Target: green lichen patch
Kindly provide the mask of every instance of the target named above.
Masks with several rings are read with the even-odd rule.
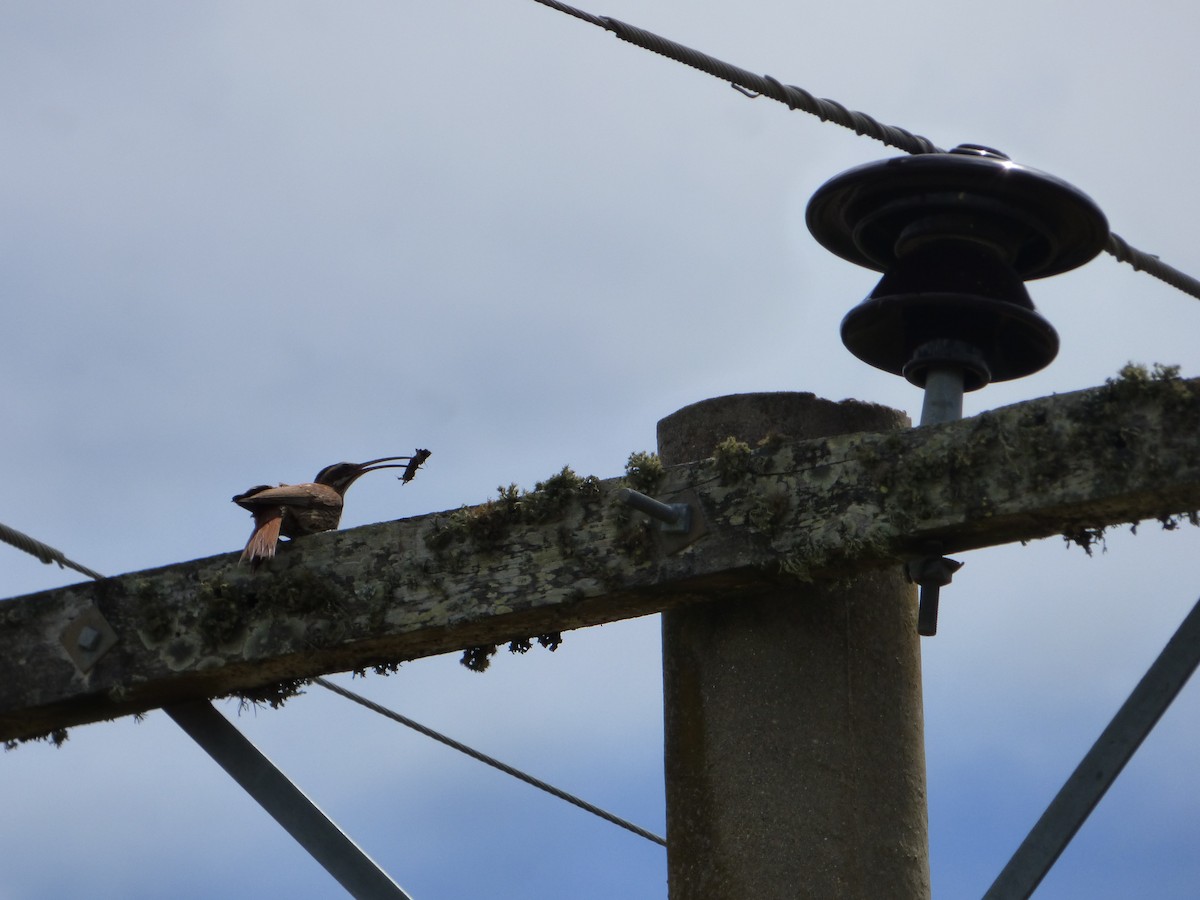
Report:
[[[791,495],[784,485],[769,485],[754,494],[750,502],[747,520],[753,531],[769,538],[774,537],[786,520],[791,508]]]
[[[196,624],[196,632],[207,648],[215,649],[234,641],[246,628],[246,615],[254,605],[252,598],[247,597],[242,590],[220,579],[200,584],[196,597],[200,610]]]
[[[643,518],[631,515],[628,506],[621,505],[616,511],[614,519],[616,526],[613,541],[618,551],[635,563],[645,562],[652,558],[655,552],[654,527],[651,523]]]
[[[217,651],[243,641],[248,633],[272,634],[275,626],[290,620],[306,620],[309,624],[305,629],[305,638],[310,644],[334,642],[343,630],[347,619],[344,591],[333,581],[307,569],[234,580],[215,578],[201,584],[196,591],[197,612],[194,630],[204,648]]]
[[[300,617],[318,616],[335,614],[343,611],[343,592],[328,580],[306,570],[287,573],[282,577],[259,581],[256,585],[256,604],[260,612],[271,612]]]
[[[156,588],[150,582],[140,581],[132,585],[133,605],[140,632],[150,643],[159,644],[179,633],[179,626],[173,611]]]

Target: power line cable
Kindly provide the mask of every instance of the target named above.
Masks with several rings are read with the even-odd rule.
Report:
[[[620,39],[706,73],[751,92],[750,96],[766,96],[787,106],[816,116],[823,121],[829,121],[912,154],[945,152],[928,139],[898,127],[886,125],[864,113],[850,110],[836,101],[818,98],[802,88],[784,84],[769,76],[761,76],[638,27],[607,17],[596,16],[555,0],[534,0],[541,4],[612,32]]]
[[[87,567],[73,561],[68,558],[60,551],[6,525],[0,524],[0,539],[9,544],[37,558],[44,564],[57,563],[60,568],[68,567],[87,576],[96,580],[102,580],[104,576]]]
[[[1136,271],[1142,271],[1195,298],[1200,298],[1200,281],[1193,277],[1161,261],[1159,257],[1131,247],[1123,238],[1111,232],[1104,250],[1118,260],[1129,265]]]
[[[376,703],[362,696],[333,683],[322,677],[316,677],[314,683],[355,702],[381,715],[420,733],[524,782],[661,846],[667,846],[664,838],[519,770]]]
[[[620,39],[728,82],[749,97],[765,96],[785,104],[792,110],[800,110],[911,154],[922,154],[946,152],[928,139],[899,127],[883,124],[868,114],[851,110],[834,100],[817,98],[803,88],[784,84],[770,76],[758,75],[658,35],[609,17],[593,15],[557,0],[533,0],[540,4],[612,32]],[[1121,262],[1156,278],[1190,296],[1200,299],[1200,281],[1162,261],[1159,257],[1137,249],[1111,231],[1104,250]]]

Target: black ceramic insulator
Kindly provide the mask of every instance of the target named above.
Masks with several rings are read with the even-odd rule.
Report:
[[[835,177],[815,192],[807,211],[808,226],[818,241],[840,257],[885,273],[874,292],[842,320],[842,340],[863,361],[921,384],[926,368],[917,351],[948,342],[970,348],[968,355],[980,365],[964,365],[966,391],[980,388],[990,380],[1002,381],[1028,375],[1047,365],[1058,352],[1058,337],[1052,326],[1036,312],[1023,281],[1058,274],[1085,263],[1099,253],[1108,238],[1107,222],[1097,206],[1083,193],[1051,176],[1015,164],[989,148],[967,145],[949,153],[904,157],[858,167]]]

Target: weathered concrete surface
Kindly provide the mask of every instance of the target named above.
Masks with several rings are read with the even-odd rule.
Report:
[[[889,563],[913,553],[929,538],[941,539],[949,552],[1200,509],[1200,386],[1195,382],[1124,379],[1112,386],[1022,403],[954,424],[882,434],[863,433],[796,442],[774,441],[758,449],[727,447],[718,457],[669,468],[657,486],[640,488],[665,500],[691,490],[708,530],[682,549],[648,529],[613,498],[625,482],[550,478],[544,490],[483,505],[302,539],[254,574],[228,554],[0,602],[0,739],[20,738],[194,698],[255,689],[269,684],[643,615],[679,604],[769,590],[781,576],[816,579]],[[116,643],[83,673],[61,641],[64,632],[95,608],[115,631]]]
[[[842,572],[836,582],[784,583],[765,595],[730,598],[669,609],[663,613],[665,756],[669,891],[671,900],[747,897],[783,900],[930,896],[920,660],[915,591],[896,562],[891,567]],[[730,432],[753,444],[773,433],[801,439],[908,427],[907,416],[887,408],[854,402],[832,403],[807,394],[751,394],[706,400],[659,422],[659,444],[664,463],[690,460]]]

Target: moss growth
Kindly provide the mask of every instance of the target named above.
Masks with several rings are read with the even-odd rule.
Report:
[[[532,492],[524,492],[515,484],[498,488],[498,498],[473,507],[464,506],[445,519],[439,520],[423,539],[430,551],[441,556],[455,543],[472,543],[480,549],[496,549],[505,542],[514,526],[525,524],[541,524],[562,516],[573,504],[594,502],[601,494],[600,480],[594,476],[580,477],[565,465],[562,470],[544,481],[538,482]]]
[[[1105,536],[1109,526],[1082,527],[1064,532],[1062,536],[1068,546],[1073,545],[1081,547],[1091,557],[1095,547],[1099,546],[1102,552],[1107,552]],[[1174,531],[1186,524],[1200,528],[1200,510],[1192,510],[1175,514],[1162,514],[1154,517],[1164,531]],[[1130,522],[1129,527],[1132,534],[1137,534],[1140,522]]]
[[[428,549],[435,554],[441,554],[457,541],[464,539],[456,527],[456,514],[452,514],[448,519],[435,519],[431,528],[423,537],[423,541]]]
[[[517,520],[516,505],[501,501],[490,500],[478,506],[465,508],[457,514],[460,518],[455,524],[462,532],[466,538],[472,541],[478,546],[485,549],[497,548],[507,536],[510,526]]]
[[[1200,511],[1194,510],[1176,515],[1161,515],[1156,518],[1163,529],[1167,531],[1173,531],[1180,527],[1185,521],[1189,524],[1195,527],[1200,527]]]
[[[530,637],[517,637],[508,641],[508,651],[521,656],[531,650],[534,642],[553,653],[562,643],[561,633],[553,632]],[[465,649],[459,663],[472,671],[482,673],[490,667],[491,659],[498,651],[498,645],[480,645]]]
[[[491,658],[497,651],[497,645],[478,645],[464,650],[460,663],[471,671],[482,673],[487,670],[490,665]]]
[[[533,492],[522,496],[524,520],[531,522],[543,522],[561,515],[576,501],[587,502],[595,500],[600,495],[600,480],[593,476],[580,477],[565,465],[562,470],[544,481],[537,483]]]
[[[303,688],[311,682],[306,679],[290,679],[229,695],[238,699],[240,711],[253,707],[266,705],[273,709],[279,709],[290,699],[304,693]]]
[[[750,471],[750,462],[753,452],[750,445],[731,436],[716,445],[713,452],[714,463],[722,485],[732,484],[742,479]]]
[[[10,740],[4,740],[3,745],[5,751],[10,751],[16,749],[19,745],[24,743],[45,741],[57,748],[61,747],[68,739],[69,736],[66,728],[59,728],[46,733],[29,737]]]
[[[352,670],[352,677],[366,677],[368,667],[375,674],[384,676],[394,674],[400,670],[402,663],[398,661],[389,661],[375,664],[371,666]]]
[[[1095,547],[1099,546],[1102,552],[1107,552],[1105,537],[1106,527],[1100,527],[1094,528],[1082,527],[1063,533],[1064,542],[1069,546],[1073,544],[1082,548],[1088,556],[1092,556]]]
[[[1167,385],[1170,391],[1168,395],[1171,399],[1185,402],[1193,400],[1193,395],[1187,384],[1180,376],[1180,366],[1155,363],[1148,367],[1142,364],[1130,362],[1120,369],[1117,376],[1106,380],[1104,387],[1098,398],[1101,403],[1126,402],[1135,402],[1148,393],[1153,392],[1161,395],[1162,386]]]
[[[654,493],[665,472],[665,467],[656,453],[640,451],[630,454],[625,467],[625,479],[628,486],[633,489],[647,494]]]
[[[1173,382],[1181,381],[1179,365],[1168,365],[1160,363],[1153,363],[1149,369],[1144,364],[1129,362],[1120,369],[1116,378],[1110,378],[1106,380],[1106,385],[1112,389],[1121,390],[1141,388],[1154,383]]]

